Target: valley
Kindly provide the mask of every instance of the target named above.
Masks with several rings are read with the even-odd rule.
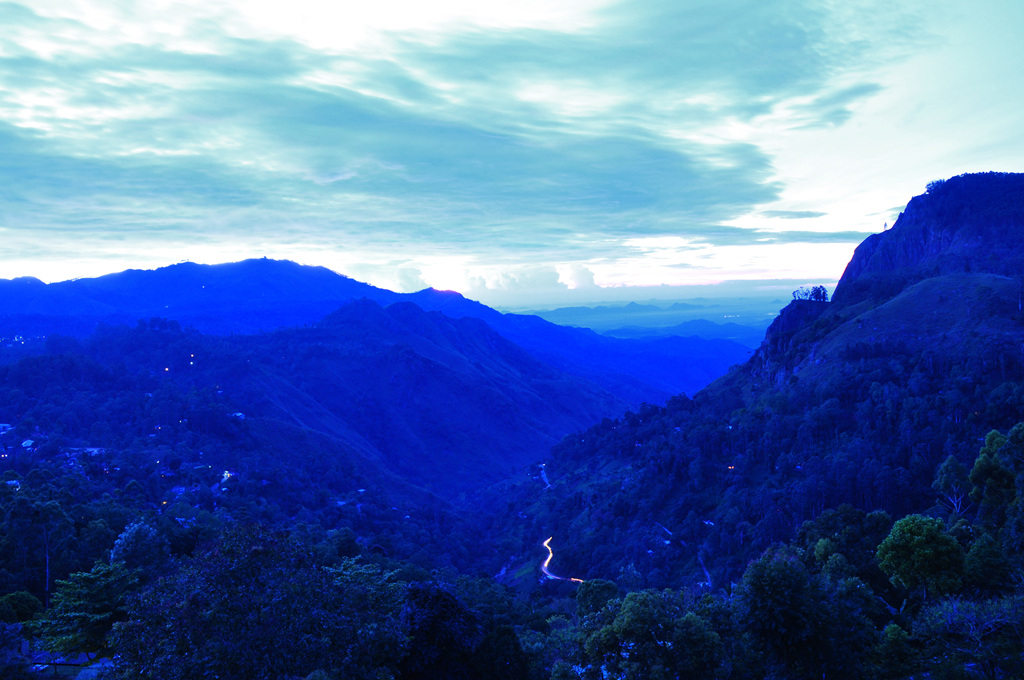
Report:
[[[523,314],[504,314],[458,295],[429,289],[404,296],[292,262],[261,260],[211,266],[186,264],[51,285],[24,279],[0,281],[0,528],[0,613],[4,670],[18,668],[14,640],[33,637],[40,652],[112,659],[106,677],[355,678],[818,678],[1015,677],[1024,671],[1021,575],[1024,540],[1024,282],[1024,175],[984,173],[951,177],[911,200],[896,224],[860,245],[830,299],[793,295],[753,344],[749,328],[667,319],[659,332],[624,318],[662,310],[609,311],[604,334]]]

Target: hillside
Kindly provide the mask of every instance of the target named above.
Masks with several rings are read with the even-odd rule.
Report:
[[[286,329],[268,334],[215,337],[181,330],[176,322],[153,320],[134,327],[106,327],[82,342],[50,342],[51,353],[6,366],[0,386],[13,396],[0,407],[0,422],[33,424],[25,435],[83,446],[128,447],[141,438],[148,450],[168,446],[191,450],[190,426],[166,417],[149,431],[128,425],[134,417],[115,414],[70,422],[61,414],[65,399],[93,400],[92,408],[106,414],[112,407],[99,405],[106,399],[139,400],[160,390],[173,390],[172,402],[192,392],[206,395],[215,389],[221,415],[238,413],[253,447],[262,452],[280,449],[277,461],[249,462],[250,474],[266,480],[291,469],[306,477],[309,463],[305,453],[288,453],[294,441],[315,437],[322,455],[355,472],[364,483],[382,486],[401,496],[417,488],[448,499],[504,477],[540,457],[566,433],[622,412],[624,404],[589,382],[564,374],[541,362],[476,319],[452,319],[405,302],[383,307],[364,299],[339,308],[314,327]],[[87,360],[95,363],[99,375],[118,374],[129,386],[120,397],[108,393],[109,385],[82,377],[80,370],[32,379],[25,375],[31,368]],[[226,454],[221,464],[238,469],[240,462]],[[182,464],[200,463],[192,450]],[[167,406],[177,412],[188,406],[176,403]]]
[[[691,398],[673,398],[665,407],[643,409],[568,438],[555,449],[545,469],[554,489],[525,484],[511,490],[519,507],[529,507],[530,523],[510,522],[519,531],[510,538],[559,534],[568,547],[561,553],[565,570],[587,577],[615,578],[623,569],[636,571],[647,586],[680,585],[706,580],[719,585],[738,578],[748,560],[774,542],[790,538],[802,522],[843,503],[900,516],[933,508],[939,499],[932,487],[937,467],[951,454],[970,471],[984,435],[994,428],[1005,432],[1024,417],[1024,319],[1021,309],[1021,269],[1012,269],[1024,254],[1020,239],[1006,237],[1024,229],[1024,175],[977,175],[950,179],[911,201],[893,228],[868,239],[846,270],[832,302],[793,301],[773,323],[756,355]]]

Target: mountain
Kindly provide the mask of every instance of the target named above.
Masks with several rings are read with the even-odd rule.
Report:
[[[611,338],[588,329],[560,326],[534,315],[503,314],[453,292],[442,292],[428,289],[406,297],[425,309],[439,310],[455,318],[472,317],[482,319],[505,337],[529,351],[542,360],[566,372],[586,377],[635,405],[645,402],[657,403],[681,392],[694,393],[733,366],[749,357],[750,349],[730,339],[670,336],[651,338]]]
[[[595,385],[543,363],[475,318],[454,319],[404,301],[385,308],[366,299],[346,304],[315,325],[250,335],[212,336],[181,328],[177,322],[155,319],[132,326],[106,326],[81,341],[51,343],[48,352],[0,367],[0,421],[18,425],[27,437],[55,445],[133,450],[156,461],[174,457],[182,470],[209,464],[239,472],[246,483],[268,483],[281,490],[301,481],[323,493],[338,493],[358,483],[396,498],[454,497],[506,477],[543,456],[563,435],[624,411],[625,404]],[[310,481],[315,469],[323,471],[317,482]]]
[[[620,338],[654,338],[674,336],[683,337],[698,337],[706,339],[718,339],[729,340],[755,350],[759,346],[765,335],[765,328],[749,326],[733,323],[716,323],[701,318],[666,327],[653,327],[629,326],[603,331],[604,335]]]
[[[315,322],[349,300],[364,298],[385,302],[396,302],[396,294],[344,277],[325,268],[263,258],[227,264],[203,265],[188,262],[152,270],[129,270],[92,279],[79,279],[47,284],[34,279],[0,280],[0,335],[22,335],[60,333],[75,335],[89,334],[100,323],[132,323],[153,317],[173,319],[209,334],[250,333]]]
[[[281,328],[315,324],[342,305],[364,298],[384,306],[409,301],[428,311],[439,311],[453,318],[480,318],[505,337],[561,370],[596,382],[628,404],[658,403],[679,392],[693,393],[750,355],[746,346],[716,338],[620,339],[602,337],[586,329],[561,327],[531,315],[504,314],[455,293],[427,289],[414,294],[400,294],[361,283],[322,268],[264,258],[214,266],[184,263],[149,271],[130,270],[97,278],[45,284],[35,279],[0,280],[0,337],[26,337],[59,334],[81,337],[90,334],[100,324],[134,324],[138,319],[166,318],[208,334],[249,334]]]
[[[567,432],[622,411],[623,404],[593,385],[560,372],[534,358],[475,318],[452,319],[438,312],[427,312],[412,303],[397,303],[384,308],[366,299],[343,306],[314,327],[291,329],[230,341],[249,357],[243,374],[218,380],[245,399],[247,415],[319,433],[343,442],[355,439],[391,472],[446,498],[508,476],[517,469],[538,459]]]
[[[871,237],[857,249],[830,302],[795,300],[776,317],[755,355],[689,399],[679,396],[662,407],[648,407],[567,438],[554,450],[545,470],[552,489],[533,481],[500,492],[531,519],[491,528],[511,544],[531,536],[558,534],[566,546],[560,553],[564,569],[584,578],[639,574],[646,585],[726,584],[738,578],[748,561],[774,542],[791,539],[802,522],[843,503],[896,516],[935,509],[939,499],[932,486],[938,466],[951,456],[970,471],[988,431],[1005,431],[1024,419],[1024,319],[1021,305],[1024,214],[1024,175],[983,174],[961,176],[930,185],[928,193],[913,199],[892,229]],[[968,519],[985,522],[989,509],[973,506]]]
[[[736,296],[712,298],[694,298],[687,302],[641,304],[634,302],[623,305],[600,305],[588,307],[570,307],[532,311],[528,312],[558,324],[590,328],[599,332],[617,335],[609,332],[621,328],[660,330],[688,322],[703,320],[719,321],[726,319],[757,329],[762,335],[768,323],[785,303],[773,294],[766,294],[756,297],[748,291],[737,290]]]
[[[835,292],[834,301],[849,306],[863,300],[881,301],[892,297],[908,286],[924,279],[948,274],[980,272],[1018,278],[1024,270],[1024,253],[1019,246],[1021,221],[1024,204],[1021,175],[1008,173],[982,173],[960,176],[930,184],[927,194],[913,198],[899,218],[899,228],[869,237],[858,247]]]

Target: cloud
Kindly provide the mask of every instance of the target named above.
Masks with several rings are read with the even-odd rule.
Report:
[[[810,219],[825,216],[827,213],[815,211],[777,210],[760,211],[760,214],[765,217],[787,219]]]
[[[780,140],[848,127],[858,111],[885,93],[880,73],[934,40],[921,17],[927,5],[868,1],[840,5],[798,0],[706,2],[697,0],[495,4],[447,1],[425,8],[384,2],[361,10],[298,0],[283,8],[224,0],[162,6],[85,0],[76,4],[0,2],[0,213],[7,243],[19,245],[6,262],[42,257],[124,260],[130,252],[162,252],[179,259],[192,253],[291,254],[405,288],[446,281],[444,271],[460,267],[458,279],[474,290],[555,290],[607,282],[609,267],[634,267],[640,241],[677,236],[690,245],[657,250],[660,267],[699,270],[689,255],[716,247],[843,243],[866,234],[859,223],[814,231],[769,230],[744,218],[793,219],[834,218],[838,211],[822,199],[787,201],[795,180],[779,168]]]

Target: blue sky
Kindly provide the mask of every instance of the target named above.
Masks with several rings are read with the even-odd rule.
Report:
[[[902,206],[932,180],[970,171],[1024,171],[1023,2],[996,0],[962,3],[931,1],[650,0],[621,2],[591,0],[490,2],[482,0],[340,2],[239,0],[168,1],[100,0],[15,0],[0,5],[0,278],[30,275],[51,281],[189,261],[214,263],[267,255],[322,266],[390,289],[449,288],[496,306],[684,296],[688,286],[733,281],[835,282],[859,241],[894,220]]]

